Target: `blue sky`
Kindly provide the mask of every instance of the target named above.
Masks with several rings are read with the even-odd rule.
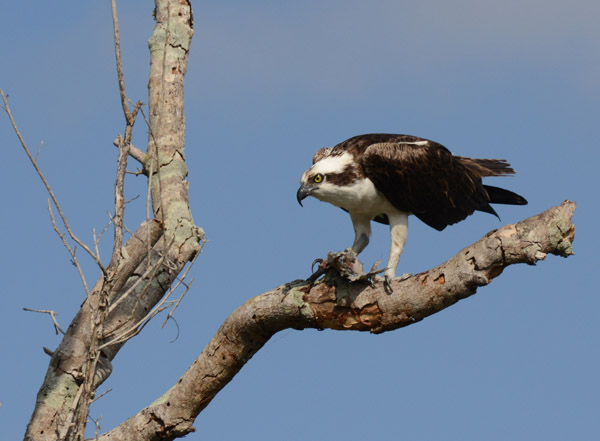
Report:
[[[247,365],[198,418],[189,440],[286,439],[532,440],[594,439],[600,430],[598,396],[600,302],[595,274],[598,261],[598,103],[600,98],[599,3],[595,1],[370,1],[334,0],[283,2],[194,2],[195,32],[186,82],[187,154],[193,215],[210,239],[192,271],[194,285],[176,314],[180,334],[172,323],[160,330],[161,319],[151,324],[115,358],[113,374],[99,392],[112,388],[90,411],[106,431],[160,396],[186,369],[230,312],[247,299],[283,283],[308,276],[313,259],[350,245],[354,234],[346,213],[312,199],[299,208],[294,195],[315,150],[358,134],[373,132],[407,133],[432,139],[463,156],[507,159],[519,173],[514,177],[488,181],[522,194],[531,202],[525,207],[497,206],[502,222],[481,212],[439,234],[413,218],[398,272],[416,273],[434,267],[493,229],[536,214],[567,199],[577,201],[575,255],[567,259],[550,256],[536,267],[514,266],[478,294],[409,328],[377,336],[329,331],[285,331],[275,336]],[[32,9],[8,2],[2,5],[0,88],[10,95],[11,108],[32,150],[44,142],[38,159],[77,234],[90,244],[93,229],[102,230],[111,209],[116,153],[111,141],[124,129],[116,81],[109,2],[62,2],[58,5],[38,1]],[[54,309],[65,328],[84,298],[80,281],[49,221],[44,190],[10,130],[7,119],[1,115],[3,214],[0,219],[4,252],[0,255],[4,286],[0,316],[0,350],[4,353],[0,386],[0,440],[18,439],[23,433],[49,360],[41,346],[53,348],[60,342],[46,316],[24,312],[22,308]],[[145,101],[149,58],[146,43],[152,31],[151,4],[130,0],[119,5],[126,84],[130,99]],[[142,196],[129,204],[127,224],[134,229],[145,213],[143,178],[129,177],[127,197]],[[375,225],[372,242],[361,257],[366,266],[388,255],[389,235],[385,227]],[[143,148],[146,131],[140,122],[133,140]],[[82,257],[90,283],[98,276],[93,264]],[[108,236],[100,251],[108,259],[111,240]]]

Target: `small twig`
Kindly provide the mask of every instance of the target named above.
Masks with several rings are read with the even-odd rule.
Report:
[[[65,334],[63,330],[60,326],[56,318],[57,313],[56,315],[55,311],[51,310],[41,310],[24,307],[23,310],[30,312],[34,312],[43,313],[49,314],[52,319],[56,335],[60,333]]]
[[[114,235],[113,250],[109,266],[112,270],[118,266],[120,259],[120,252],[123,240],[123,223],[125,203],[124,200],[124,183],[131,144],[132,132],[135,121],[142,104],[140,101],[136,104],[133,113],[129,113],[129,108],[125,100],[122,105],[128,110],[125,113],[126,119],[125,138],[118,137],[119,145],[118,144],[119,152],[116,179],[114,190],[115,192],[115,215],[113,219],[114,225]],[[118,70],[121,74],[119,85],[122,86],[122,68],[120,68],[120,56],[117,57]],[[116,29],[115,38],[118,38],[118,29]],[[113,16],[116,17],[116,10],[113,9]],[[115,0],[112,0],[113,8],[115,8]],[[122,89],[122,99],[124,95],[124,89]],[[116,46],[117,53],[121,53]]]
[[[43,139],[40,143],[40,146],[39,146],[34,159],[37,161],[39,155],[43,146],[44,142]]]
[[[189,290],[193,281],[193,279],[191,279],[189,283],[190,284],[185,285],[186,287],[182,294],[180,296],[175,302],[160,328],[164,328],[168,320],[173,318],[173,315],[178,306],[185,295]]]
[[[145,174],[145,172],[143,170],[138,168],[137,171],[126,171],[126,174],[137,176]]]
[[[143,165],[146,154],[141,150],[132,144],[130,143],[129,151],[129,155]],[[123,139],[121,135],[119,134],[113,142],[114,147],[119,147],[120,144],[122,139]],[[144,172],[142,172],[138,174],[142,174]]]
[[[104,227],[97,237],[96,238],[95,229],[94,227],[93,231],[94,245],[97,257],[100,259],[99,248],[98,249],[99,243],[103,235],[108,229],[112,223],[112,219],[109,212],[109,219],[110,219],[106,226]]]
[[[89,415],[88,414],[88,418],[94,423],[95,427],[95,439],[98,440],[99,434],[99,432],[101,429],[99,422],[102,417],[101,416],[95,419]],[[94,402],[97,398],[92,400],[91,399],[90,403]]]
[[[91,402],[92,403],[98,400],[107,394],[112,391],[112,388],[110,388],[98,396],[94,398]]]
[[[125,224],[124,227],[124,228],[129,235],[136,238],[137,239],[141,242],[144,242],[139,237],[135,236],[135,233],[130,230]],[[109,216],[110,218],[110,214],[109,212]]]
[[[48,203],[48,208],[53,228],[58,235],[71,256],[71,261],[77,269],[81,279],[87,296],[90,294],[86,280],[85,276],[82,269],[76,256],[76,248],[71,248],[64,235],[58,227],[52,210],[52,206],[49,198]]]
[[[123,239],[124,196],[124,180],[129,154],[129,143],[128,145],[125,139],[119,147],[119,153],[116,179],[115,186],[115,215],[112,220],[114,225],[114,232],[113,251],[109,268],[116,268],[120,260],[120,255]]]
[[[149,148],[153,147],[152,151],[150,151],[152,158],[150,161],[150,168],[148,171],[148,185],[146,205],[146,221],[150,222],[150,210],[152,190],[152,181],[154,177],[154,167],[156,163],[156,173],[158,180],[158,207],[162,208],[163,205],[162,200],[162,190],[159,155],[158,150],[158,144],[155,138],[148,118],[143,109],[140,110],[149,130],[149,137],[151,138],[151,142],[149,142]],[[159,214],[159,219],[162,223],[164,229],[165,225],[164,211],[161,208],[159,213],[157,208],[155,215]],[[163,240],[166,246],[167,238],[163,234]],[[150,253],[150,247],[147,252]],[[165,245],[165,250],[168,249]]]
[[[126,341],[138,335],[149,322],[157,315],[164,310],[170,307],[176,301],[167,301],[164,299],[156,306],[145,316],[141,319],[134,325],[116,337],[112,340],[103,344],[99,348],[99,350],[112,345],[121,343]]]
[[[145,316],[132,326],[115,337],[111,340],[101,345],[97,350],[101,350],[106,347],[126,341],[138,335],[147,324],[151,320],[158,314],[164,310],[170,307],[176,308],[179,304],[191,285],[191,281],[187,286],[184,281],[195,261],[200,253],[197,253],[191,261],[183,275],[174,286],[170,288],[168,292],[156,306]],[[169,298],[173,293],[182,283],[187,287],[178,300],[169,300]],[[122,298],[120,298],[109,310],[115,307]],[[148,284],[143,288],[146,289],[150,285]],[[164,261],[164,255],[160,258]],[[104,337],[107,337],[112,334],[109,334]]]
[[[96,237],[96,231],[94,227],[92,230],[92,233],[94,241],[94,247],[96,255],[100,260],[99,248],[98,246],[100,238],[98,237]]]
[[[123,226],[124,210],[126,202],[124,200],[124,179],[127,172],[127,162],[131,145],[132,130],[138,113],[141,108],[142,103],[138,102],[135,106],[131,120],[127,118],[127,123],[125,131],[125,138],[117,137],[120,142],[118,162],[115,186],[115,215],[113,219],[114,227],[114,233],[113,252],[111,258],[110,268],[117,268],[120,258],[120,252],[123,240]]]
[[[123,112],[126,120],[126,126],[124,139],[119,139],[119,152],[116,181],[115,184],[115,215],[113,219],[114,225],[114,233],[113,250],[109,267],[112,269],[117,268],[121,257],[120,254],[123,238],[124,196],[124,179],[127,167],[127,161],[130,154],[132,130],[135,122],[136,117],[143,103],[138,101],[132,112],[129,106],[125,88],[120,45],[120,38],[116,0],[111,0],[111,7],[113,23],[116,65],[120,95]]]
[[[8,116],[14,131],[31,163],[41,179],[55,206],[59,214],[67,232],[71,238],[73,240],[87,252],[94,260],[101,270],[104,275],[105,273],[105,269],[100,260],[95,256],[94,252],[73,233],[56,197],[55,196],[49,184],[27,146],[16,124],[9,106],[6,96],[0,88],[0,95],[5,105],[1,106]]]
[[[122,108],[126,118],[127,123],[133,125],[133,116],[127,103],[127,96],[126,96],[124,79],[121,56],[120,44],[120,40],[116,0],[111,0],[111,7],[113,23],[115,52],[117,72]]]
[[[138,293],[138,299],[135,304],[131,309],[133,313],[137,309],[139,300],[144,297],[145,294],[151,286],[151,281],[155,279],[157,272],[166,260],[166,256],[163,254],[157,262],[147,268],[143,275],[136,280],[132,286],[109,307],[109,313],[113,311],[119,303],[129,296],[142,281],[146,280],[147,282],[142,289],[140,293]],[[102,345],[99,349],[100,350],[107,346],[114,344],[116,340],[129,333],[154,312],[151,310],[146,316],[135,325],[115,338],[111,341]],[[102,337],[106,338],[113,335],[128,323],[125,321],[111,331]],[[165,262],[165,266],[169,266]]]
[[[199,251],[194,257],[186,269],[182,277],[181,278],[177,277],[178,281],[176,285],[170,290],[169,294],[177,288],[181,284],[185,285],[185,290],[175,304],[167,316],[161,327],[164,327],[168,319],[171,318],[175,310],[179,305],[184,296],[190,288],[193,282],[193,277],[188,284],[184,282],[186,278],[188,273],[192,267],[200,253]]]
[[[135,196],[126,201],[125,202],[126,205],[134,201],[140,197],[139,193],[138,195]]]
[[[109,228],[112,224],[112,218],[109,211],[108,216],[109,222],[106,224],[98,236],[98,242],[100,242],[100,240],[104,234],[105,233],[107,232]]]
[[[177,331],[177,333],[174,339],[170,341],[169,342],[169,343],[173,343],[178,340],[178,338],[180,334],[180,328],[176,319],[173,317],[169,315],[169,317],[174,323],[176,327]]]
[[[191,261],[181,278],[177,278],[178,280],[175,286],[171,287],[163,298],[149,313],[132,326],[108,342],[105,343],[98,348],[100,350],[108,346],[126,341],[138,335],[147,324],[151,320],[159,313],[170,307],[172,308],[161,327],[164,327],[168,319],[172,317],[174,311],[180,303],[184,296],[190,288],[193,281],[193,279],[187,284],[184,282],[190,270],[200,253],[197,253]],[[186,288],[178,300],[169,300],[169,298],[173,293],[182,283]],[[112,309],[116,304],[111,306]],[[163,255],[160,259],[164,259]],[[144,288],[145,290],[148,285]]]

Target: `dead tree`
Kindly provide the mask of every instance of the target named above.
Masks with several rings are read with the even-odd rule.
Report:
[[[91,248],[74,235],[58,203],[18,130],[3,92],[3,105],[25,150],[50,193],[52,222],[79,271],[86,291],[86,298],[57,349],[50,352],[51,359],[25,436],[25,440],[83,440],[90,405],[98,387],[112,373],[111,361],[128,340],[137,335],[148,321],[165,308],[179,305],[172,293],[184,280],[190,265],[201,250],[204,233],[193,221],[188,198],[187,167],[184,151],[185,123],[183,102],[184,82],[193,30],[192,6],[186,1],[156,0],[156,25],[150,41],[151,58],[147,123],[149,134],[146,152],[131,145],[131,135],[135,122],[143,112],[141,102],[132,106],[127,97],[121,63],[116,2],[112,0],[118,80],[125,122],[124,134],[117,137],[118,157],[115,192],[113,252],[108,266],[102,263],[97,250],[98,239]],[[162,397],[112,430],[98,437],[102,440],[155,440],[174,439],[192,432],[195,418],[242,367],[275,333],[285,329],[324,328],[382,333],[415,323],[475,293],[477,288],[488,284],[508,266],[517,263],[533,264],[551,254],[567,257],[572,254],[574,203],[567,201],[538,215],[490,233],[443,264],[426,272],[392,283],[393,293],[389,295],[380,280],[357,270],[353,256],[343,253],[331,254],[314,277],[288,283],[249,300],[232,313],[187,371]],[[126,241],[123,222],[124,207],[123,186],[129,157],[139,162],[148,180],[148,217]],[[88,286],[75,254],[75,246],[85,250],[96,262],[101,271],[101,277],[92,287]]]

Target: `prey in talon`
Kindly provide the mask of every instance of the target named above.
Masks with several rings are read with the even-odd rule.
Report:
[[[527,201],[521,196],[508,190],[481,183],[483,177],[511,175],[516,173],[504,159],[478,159],[456,156],[441,144],[417,136],[388,134],[367,134],[353,137],[333,147],[322,148],[313,156],[313,164],[302,176],[296,199],[301,204],[306,197],[311,196],[334,205],[349,213],[353,225],[355,236],[351,249],[358,255],[368,245],[371,234],[371,221],[389,225],[391,242],[389,257],[384,275],[384,284],[387,291],[391,293],[391,283],[395,276],[398,263],[406,242],[409,216],[413,215],[429,226],[439,231],[466,218],[477,210],[498,216],[491,204],[527,205]]]

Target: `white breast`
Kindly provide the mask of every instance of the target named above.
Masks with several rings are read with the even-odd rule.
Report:
[[[398,211],[375,187],[373,183],[369,178],[361,179],[350,185],[342,186],[336,186],[324,182],[318,192],[314,196],[321,200],[345,209],[352,213],[363,214],[373,217],[379,214],[386,214],[397,213]]]

